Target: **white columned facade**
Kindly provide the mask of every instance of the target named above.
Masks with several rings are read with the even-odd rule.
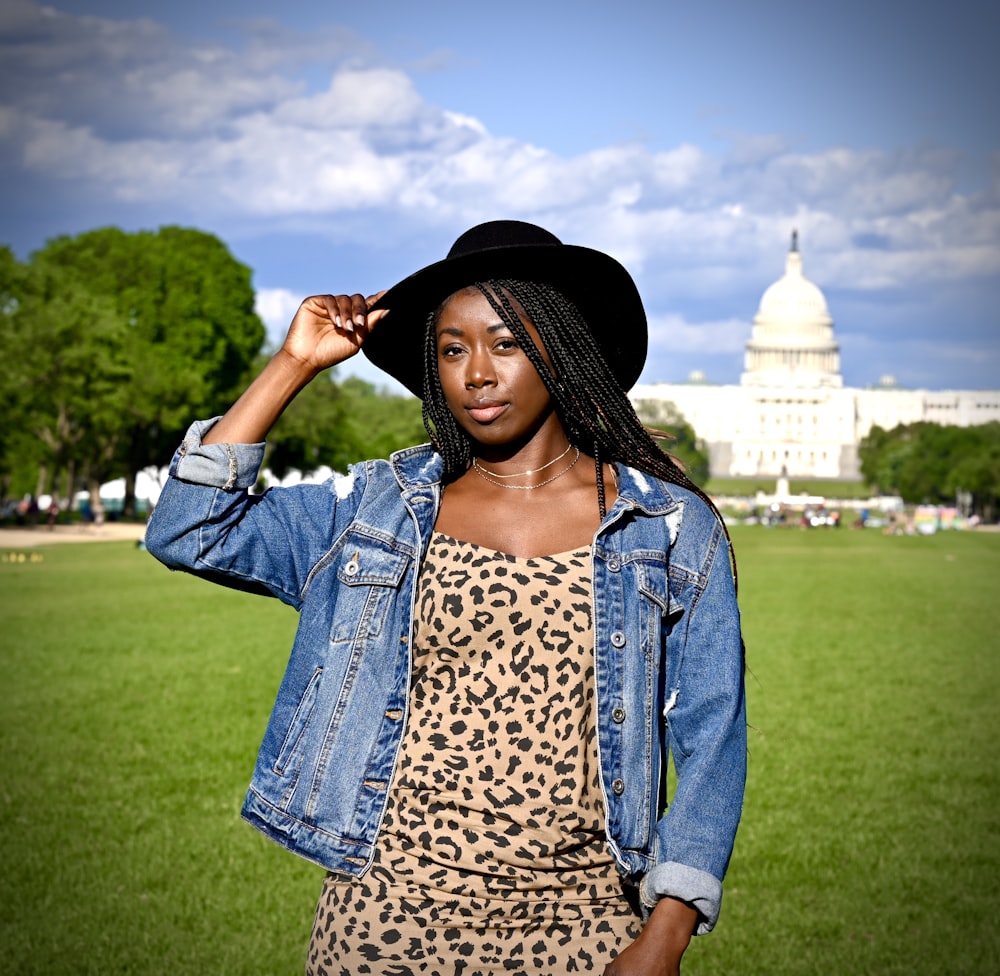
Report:
[[[834,337],[833,320],[821,289],[805,277],[797,234],[793,233],[783,276],[765,290],[752,322],[739,385],[712,385],[699,373],[686,383],[660,383],[637,386],[630,392],[631,401],[666,400],[675,404],[708,450],[712,477],[780,477],[857,480],[860,476],[856,447],[875,424],[888,430],[900,424],[927,421],[964,426],[1000,420],[1000,391],[912,391],[899,388],[891,377],[883,377],[869,389],[852,389],[843,387],[839,346]]]

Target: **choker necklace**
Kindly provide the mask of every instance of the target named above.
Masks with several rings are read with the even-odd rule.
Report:
[[[473,465],[479,470],[484,472],[488,475],[493,478],[502,480],[507,479],[525,477],[542,471],[550,467],[566,456],[572,448],[572,444],[568,444],[566,449],[558,456],[540,467],[536,469],[531,469],[519,473],[504,475],[499,474],[489,469],[484,468],[479,462],[478,458],[473,458]]]
[[[489,483],[502,488],[517,490],[535,490],[560,478],[571,470],[579,461],[581,454],[580,450],[576,447],[576,457],[563,470],[535,485],[512,485],[493,479],[504,477],[515,477],[519,475],[500,476],[496,475],[479,465],[477,459],[473,458],[473,468],[478,475]],[[542,467],[533,471],[523,472],[518,476],[523,476],[543,470],[562,458],[570,451],[569,446],[562,455]]]

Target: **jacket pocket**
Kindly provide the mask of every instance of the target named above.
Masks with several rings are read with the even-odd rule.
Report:
[[[308,725],[316,704],[323,668],[317,666],[293,714],[285,737],[273,766],[273,771],[277,774],[283,776],[291,765],[298,751],[299,744]]]
[[[332,643],[365,641],[379,636],[386,621],[391,600],[401,584],[410,565],[411,555],[394,547],[391,540],[352,530],[346,537],[338,552],[335,567],[337,583],[336,607],[331,626],[330,639]]]
[[[646,654],[659,657],[661,643],[670,633],[672,628],[683,613],[683,607],[670,592],[667,564],[660,560],[642,560],[637,567],[637,582],[639,597],[642,647]]]

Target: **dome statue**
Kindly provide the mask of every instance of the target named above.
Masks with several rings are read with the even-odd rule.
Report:
[[[790,250],[787,255],[784,275],[765,290],[754,318],[752,333],[745,350],[745,371],[741,379],[741,385],[764,386],[839,387],[843,385],[840,373],[839,347],[833,336],[833,323],[823,291],[804,276],[797,231],[793,231]]]

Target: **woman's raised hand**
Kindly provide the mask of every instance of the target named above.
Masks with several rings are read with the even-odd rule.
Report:
[[[223,442],[252,444],[263,441],[286,407],[304,386],[323,370],[344,361],[357,353],[373,327],[388,312],[381,310],[369,313],[369,308],[384,292],[366,298],[360,295],[319,295],[305,299],[296,313],[280,351],[273,357],[232,407],[203,437],[203,444]]]
[[[316,372],[346,361],[358,352],[372,329],[388,311],[381,309],[369,312],[370,307],[385,293],[380,292],[366,298],[360,294],[346,295],[316,295],[305,299],[296,312],[282,347],[282,352]]]

